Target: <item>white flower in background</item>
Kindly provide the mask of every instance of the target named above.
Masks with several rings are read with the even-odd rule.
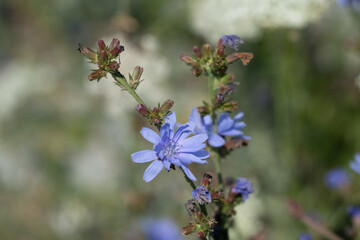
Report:
[[[190,20],[195,31],[206,37],[208,41],[217,42],[220,36],[231,33],[235,33],[244,38],[250,38],[258,36],[261,32],[263,28],[272,28],[283,27],[300,28],[320,18],[325,11],[330,5],[332,1],[326,0],[284,0],[280,1],[276,0],[260,0],[256,1],[248,0],[201,0],[193,1],[189,0],[188,2],[190,9]]]

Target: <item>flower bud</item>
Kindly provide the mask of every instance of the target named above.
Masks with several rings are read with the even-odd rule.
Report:
[[[114,61],[110,63],[107,65],[107,66],[109,70],[115,70],[119,68],[120,66],[120,64],[118,62]]]
[[[162,122],[158,119],[160,118],[154,117],[153,120],[154,124],[157,125],[161,123]]]
[[[193,66],[193,67],[196,66],[196,61],[194,59],[187,55],[183,54],[180,55],[180,60],[181,60],[187,64]]]
[[[213,179],[212,173],[208,172],[207,172],[205,173],[204,174],[202,184],[203,185],[206,187],[208,187],[212,182],[212,177]]]
[[[160,111],[159,108],[154,107],[152,111],[155,115],[158,115]]]
[[[112,51],[115,47],[119,47],[120,45],[120,41],[118,39],[114,38],[110,44],[109,46],[109,50]]]
[[[222,41],[221,37],[218,42],[217,49],[216,55],[217,54],[219,56],[223,56],[224,52],[224,46],[222,42]]]
[[[197,77],[201,75],[203,71],[200,67],[194,67],[193,66],[192,71],[193,76],[196,76]]]
[[[236,102],[234,101],[228,101],[230,102],[226,102],[223,106],[223,111],[227,111],[230,112],[237,109],[238,107]]]
[[[117,46],[115,46],[110,52],[110,54],[112,58],[117,57],[121,50],[119,45]]]
[[[171,109],[174,104],[174,101],[173,101],[169,99],[165,101],[160,108],[160,111],[164,113],[166,113]]]
[[[190,225],[189,225],[185,227],[182,228],[182,232],[185,236],[186,235],[190,234],[194,232],[196,227],[196,224],[192,224]]]
[[[98,45],[99,51],[105,51],[106,50],[106,46],[104,41],[102,40],[98,40]]]
[[[199,217],[197,213],[200,213],[201,215],[201,212],[199,208],[194,199],[191,199],[190,201],[189,199],[185,205],[185,209],[186,208],[188,213],[190,217],[196,216]]]
[[[202,58],[202,55],[200,50],[198,46],[194,46],[193,48],[193,52],[194,52],[196,57],[198,58]]]
[[[197,237],[202,240],[206,240],[205,232],[204,231],[200,231],[197,233]]]
[[[99,59],[102,63],[103,62],[107,59],[107,55],[105,51],[106,50],[100,50],[99,53]]]
[[[250,61],[253,57],[253,53],[245,52],[238,53],[236,52],[231,54],[226,57],[226,62],[229,64],[239,59],[241,60],[244,66],[246,66]]]
[[[99,69],[95,71],[94,71],[88,76],[88,80],[92,81],[93,80],[98,80],[103,77],[106,77],[106,71],[104,71],[100,69]]]
[[[142,104],[138,104],[135,108],[142,116],[147,117],[150,113],[146,106],[145,106]]]
[[[211,58],[212,56],[211,50],[211,46],[208,44],[204,44],[202,49],[204,57],[205,58]]]
[[[97,59],[97,55],[96,52],[95,52],[91,49],[87,47],[85,47],[79,51],[87,58],[94,63],[96,63]]]
[[[218,190],[211,193],[211,199],[213,200],[217,200],[221,199],[224,195],[223,192],[222,192]]]
[[[134,69],[132,76],[133,80],[133,81],[138,82],[140,79],[143,72],[143,68],[139,66],[136,66]]]

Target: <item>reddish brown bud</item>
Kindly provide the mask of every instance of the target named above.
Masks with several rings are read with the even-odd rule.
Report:
[[[119,47],[120,45],[120,41],[118,39],[114,38],[110,44],[109,46],[109,50],[112,51],[115,47]]]
[[[136,66],[134,69],[132,76],[133,80],[136,82],[138,82],[140,79],[143,72],[143,68],[139,66]]]
[[[99,51],[105,51],[106,50],[106,46],[104,41],[102,40],[98,40],[98,45]]]
[[[237,102],[233,101],[228,101],[230,102],[226,102],[223,106],[223,111],[227,111],[230,112],[237,109]]]
[[[196,57],[198,58],[202,58],[202,55],[200,50],[199,47],[195,46],[194,45],[193,50],[194,52]]]
[[[156,116],[160,111],[158,108],[154,107],[152,111]]]
[[[253,57],[253,53],[247,52],[239,52],[241,53],[236,52],[231,54],[226,57],[226,61],[228,64],[233,62],[239,59],[241,60],[244,66],[246,66]]]
[[[119,45],[117,46],[116,46],[110,51],[111,57],[117,57],[120,52],[120,50],[121,50]]]
[[[219,39],[217,47],[217,52],[215,53],[219,56],[223,56],[224,52],[224,46],[222,42],[222,39]]]
[[[171,109],[174,104],[174,101],[173,101],[169,99],[165,101],[160,108],[160,111],[166,113]]]
[[[114,61],[110,63],[107,65],[107,66],[109,70],[115,70],[119,68],[120,66],[120,64],[118,62]]]
[[[243,146],[248,146],[249,141],[244,139],[234,137],[226,141],[225,145],[223,146],[227,149],[225,150],[231,151],[229,150],[234,150]]]
[[[194,224],[190,224],[192,225],[189,225],[185,227],[182,228],[182,232],[185,236],[186,235],[193,233],[195,230],[196,225]]]
[[[196,61],[194,59],[187,55],[183,54],[180,55],[180,60],[181,60],[187,64],[193,66],[193,67],[196,66]]]
[[[213,179],[212,173],[208,172],[204,173],[202,184],[206,187],[208,187],[212,182],[212,177]]]
[[[99,59],[102,63],[103,62],[107,59],[107,55],[105,51],[106,50],[100,50],[99,53]]]
[[[205,233],[206,232],[200,231],[197,233],[197,237],[202,240],[206,240]]]
[[[194,67],[193,66],[192,71],[193,76],[196,76],[197,77],[201,75],[203,71],[202,70],[200,67]]]
[[[87,58],[94,63],[96,63],[97,59],[97,55],[96,52],[95,52],[91,49],[87,47],[84,47],[80,52]]]
[[[104,71],[99,69],[95,71],[94,71],[88,76],[88,80],[92,81],[93,80],[99,80],[101,78],[106,76],[106,71]]]
[[[160,124],[161,121],[156,117],[154,117],[153,120],[154,124]]]
[[[224,196],[223,192],[219,191],[215,191],[211,193],[211,199],[214,200],[218,200]]]
[[[201,115],[206,114],[204,115],[209,114],[209,108],[205,106],[200,106],[196,108],[198,109],[197,110]]]
[[[293,216],[298,218],[302,216],[303,216],[304,213],[299,204],[298,205],[295,201],[291,200],[288,200],[284,203],[286,203],[286,206],[291,215],[293,215]]]
[[[147,117],[150,113],[146,106],[145,106],[142,104],[138,104],[135,108],[142,116]]]

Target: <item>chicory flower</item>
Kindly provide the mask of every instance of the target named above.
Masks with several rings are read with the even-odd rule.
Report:
[[[360,153],[359,153],[355,154],[355,156],[354,161],[350,162],[350,164],[349,164],[351,169],[355,171],[356,173],[360,174]]]
[[[142,136],[148,141],[154,144],[153,150],[145,150],[134,153],[131,156],[133,162],[140,163],[153,161],[145,171],[143,177],[144,181],[149,182],[155,178],[164,167],[169,171],[172,164],[182,168],[186,175],[192,180],[196,180],[195,176],[190,171],[186,164],[194,163],[192,162],[203,164],[207,163],[204,159],[209,158],[209,152],[203,149],[207,146],[203,142],[207,140],[208,138],[207,134],[199,134],[189,137],[193,131],[194,125],[190,123],[179,126],[175,132],[176,117],[175,113],[173,112],[167,116],[165,121],[160,130],[160,135],[149,128],[144,127],[141,131]]]

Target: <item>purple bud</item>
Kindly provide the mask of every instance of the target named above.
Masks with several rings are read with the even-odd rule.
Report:
[[[185,227],[182,228],[182,232],[185,236],[186,235],[190,234],[194,232],[196,227],[196,224],[192,224],[190,225],[189,225]]]
[[[120,45],[120,41],[118,39],[114,38],[110,44],[109,46],[109,50],[112,51],[115,47],[119,47]]]
[[[222,39],[219,39],[217,47],[217,52],[215,53],[219,56],[223,56],[224,52],[224,46],[222,42]]]
[[[194,52],[196,57],[198,58],[202,58],[202,55],[200,50],[198,46],[194,46],[193,49]]]

